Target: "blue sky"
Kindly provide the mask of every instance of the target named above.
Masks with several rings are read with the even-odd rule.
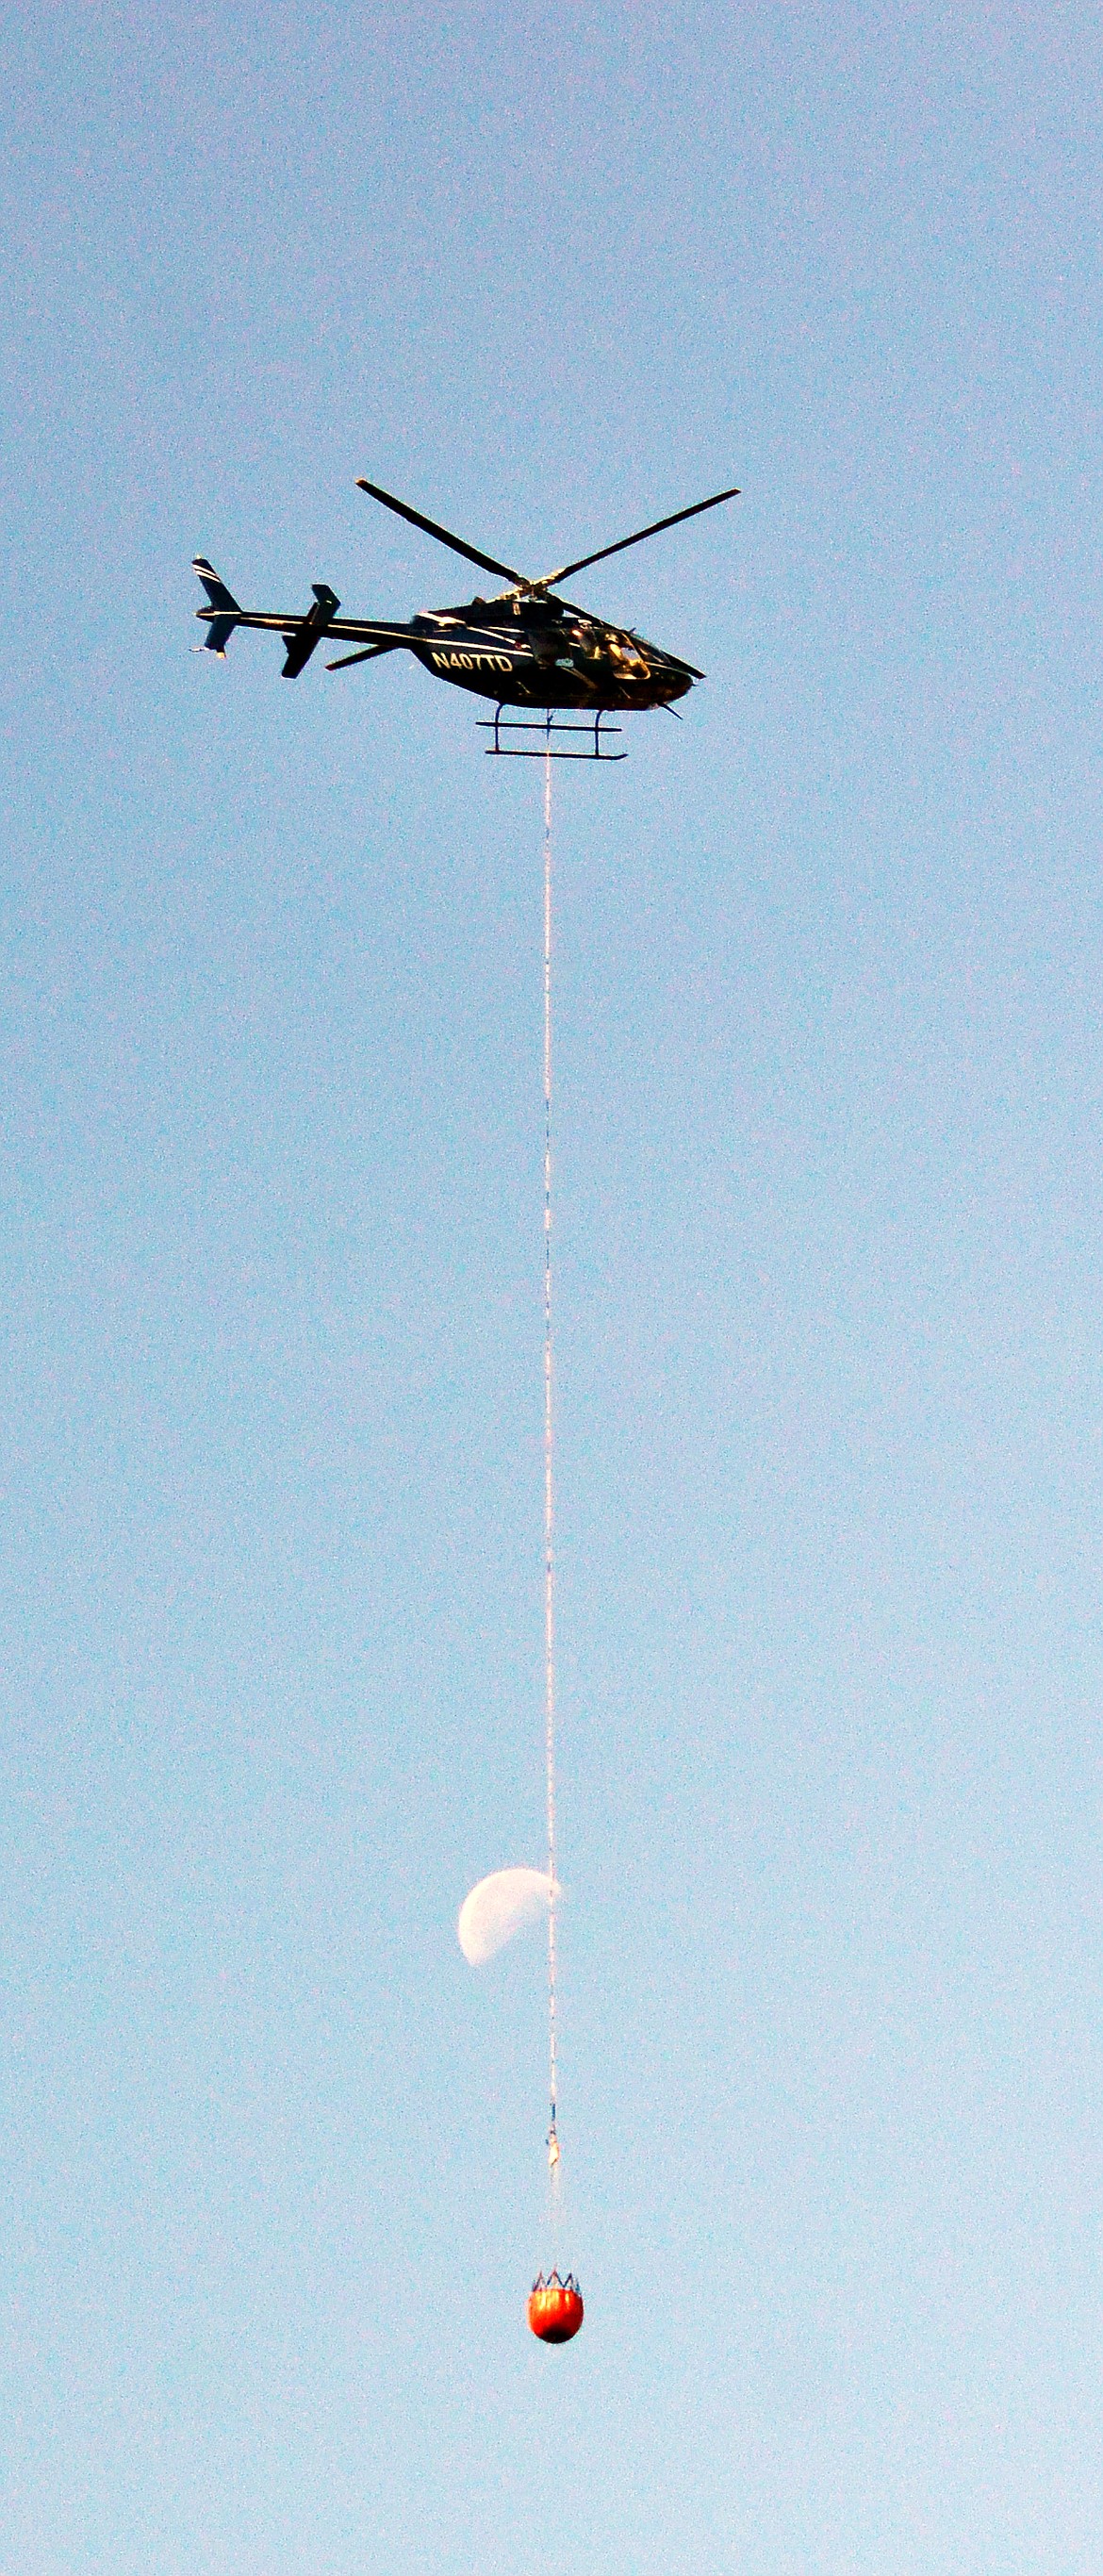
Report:
[[[1095,2576],[1102,2551],[1100,85],[1098,19],[1084,8],[61,6],[8,13],[3,188],[4,867],[0,2560],[7,2576]],[[556,777],[562,1870],[567,2240],[588,2298],[580,2339],[546,2354],[524,2329],[524,2295],[543,2250],[543,1966],[534,1941],[475,1975],[455,1941],[455,1910],[471,1881],[513,1861],[540,1861],[540,772],[481,759],[474,708],[401,659],[288,688],[264,640],[239,637],[222,667],[193,657],[191,555],[203,551],[243,598],[283,607],[324,578],[352,612],[404,615],[464,594],[466,575],[355,491],[365,473],[469,536],[538,570],[734,480],[732,507],[584,576],[584,595],[704,667],[682,725],[633,725],[630,759]]]

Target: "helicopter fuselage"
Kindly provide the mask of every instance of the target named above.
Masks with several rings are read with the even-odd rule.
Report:
[[[307,615],[247,611],[228,599],[225,610],[218,600],[197,612],[213,640],[216,626],[260,629],[282,634],[289,651],[285,676],[296,677],[321,641],[360,647],[366,659],[405,648],[430,675],[502,705],[560,709],[645,710],[681,699],[703,673],[631,631],[615,628],[566,602],[511,596],[422,612],[406,623],[341,617],[335,595],[318,584],[315,610]],[[225,649],[222,635],[212,649]]]
[[[409,649],[431,675],[501,704],[539,708],[641,710],[666,704],[685,695],[700,673],[629,630],[617,629],[564,602],[547,603],[510,597],[419,614],[411,623]]]

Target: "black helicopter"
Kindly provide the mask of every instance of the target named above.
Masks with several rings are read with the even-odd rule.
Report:
[[[495,716],[480,721],[493,737],[486,750],[501,756],[542,757],[543,752],[502,741],[502,735],[539,733],[552,757],[617,759],[627,755],[606,749],[607,736],[622,729],[601,723],[609,713],[670,705],[704,676],[697,668],[555,595],[557,585],[569,576],[737,496],[737,486],[718,493],[533,581],[495,560],[379,487],[361,478],[356,487],[469,561],[512,585],[490,599],[478,596],[463,605],[417,615],[408,623],[338,617],[339,600],[326,584],[313,584],[314,606],[302,615],[244,611],[204,557],[193,564],[210,603],[195,613],[207,626],[205,648],[222,656],[236,626],[279,632],[287,648],[282,676],[296,679],[323,638],[360,647],[326,664],[337,670],[405,648],[433,675],[497,703]],[[589,748],[560,750],[551,737],[565,733],[589,736]],[[544,709],[544,720],[502,718],[506,708]],[[585,710],[588,720],[583,726],[556,722],[562,710]]]

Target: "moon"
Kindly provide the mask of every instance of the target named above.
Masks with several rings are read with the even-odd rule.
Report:
[[[517,1866],[498,1871],[478,1882],[465,1899],[459,1911],[457,1927],[460,1946],[470,1965],[483,1965],[521,1929],[541,1919],[551,1899],[554,1884],[546,1874],[529,1867]],[[557,1882],[553,1890],[557,1899],[561,1893]]]

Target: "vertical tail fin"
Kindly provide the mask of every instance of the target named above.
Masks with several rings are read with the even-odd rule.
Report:
[[[224,656],[227,642],[241,614],[238,603],[206,559],[197,556],[194,561],[193,567],[207,595],[209,611],[199,610],[198,615],[207,620],[207,632],[204,639],[204,648]]]

